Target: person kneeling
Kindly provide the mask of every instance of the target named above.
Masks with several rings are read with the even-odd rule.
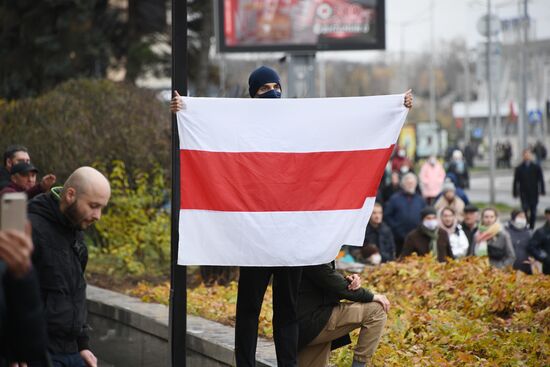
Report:
[[[384,328],[390,304],[388,300],[384,295],[374,294],[362,287],[359,275],[355,274],[345,277],[336,271],[333,263],[304,267],[298,297],[299,340],[298,345],[299,352],[298,359],[298,367],[318,367],[327,366],[331,350],[350,343],[349,333],[353,330],[360,328],[359,338],[355,347],[352,367],[362,367],[369,362],[377,347]],[[340,302],[342,299],[350,302]]]

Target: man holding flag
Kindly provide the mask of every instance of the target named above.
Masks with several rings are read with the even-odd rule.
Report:
[[[342,243],[361,244],[380,178],[406,115],[402,100],[396,105],[397,98],[371,97],[367,109],[380,109],[365,122],[365,111],[357,108],[364,97],[335,99],[342,122],[327,118],[337,110],[323,99],[268,101],[281,98],[280,78],[274,70],[261,66],[249,76],[249,93],[252,98],[265,101],[249,102],[242,99],[222,99],[192,98],[185,104],[177,93],[171,103],[171,110],[178,113],[181,168],[180,238],[179,263],[202,265],[241,265],[237,305],[235,350],[237,366],[255,366],[258,319],[265,290],[273,273],[274,336],[278,366],[296,366],[298,337],[297,300],[302,265],[312,265],[332,261]],[[365,143],[374,127],[381,123],[390,126],[379,141]],[[409,90],[405,96],[405,107],[412,107],[412,96]]]

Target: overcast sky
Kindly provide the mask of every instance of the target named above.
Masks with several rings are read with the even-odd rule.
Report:
[[[484,39],[477,31],[476,25],[480,17],[487,13],[487,0],[386,0],[386,49],[391,52],[399,52],[401,45],[401,27],[405,28],[404,49],[408,52],[420,51],[429,49],[430,41],[430,9],[432,2],[434,5],[434,29],[436,44],[443,40],[450,40],[456,38],[464,38],[471,48]],[[550,39],[550,0],[530,0],[528,4],[528,12],[531,18],[534,19],[537,39]],[[524,0],[492,0],[493,12],[502,19],[518,17],[518,3]],[[365,52],[372,54],[368,51],[359,51],[355,52],[345,52],[344,55],[353,59],[365,57]],[[338,57],[336,53],[329,53],[329,57]]]

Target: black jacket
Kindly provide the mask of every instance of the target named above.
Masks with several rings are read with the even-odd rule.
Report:
[[[374,295],[363,287],[355,291],[351,291],[347,289],[348,281],[339,273],[334,268],[334,264],[322,264],[313,266],[304,266],[303,269],[298,298],[298,310],[299,332],[298,348],[299,350],[306,346],[320,333],[327,323],[332,313],[333,308],[339,304],[340,300],[346,300],[365,303],[372,302]]]
[[[529,242],[528,247],[528,252],[533,256],[539,261],[543,263],[543,274],[550,274],[550,223],[547,222],[544,226],[536,230],[533,235]]]
[[[10,174],[5,167],[0,167],[0,190],[9,185],[11,181],[10,178]]]
[[[527,164],[524,162],[517,166],[514,173],[513,188],[513,196],[515,197],[519,196],[522,202],[531,203],[538,203],[539,194],[545,195],[545,188],[542,170],[540,166],[533,162]]]
[[[527,251],[528,244],[531,237],[530,230],[526,227],[522,229],[518,229],[510,222],[508,222],[505,228],[509,234],[514,248],[515,256],[515,260],[513,264],[513,268],[524,272],[531,275],[531,266],[525,262],[528,258],[529,255]]]
[[[376,244],[380,252],[382,258],[382,262],[394,261],[396,256],[395,251],[395,243],[393,235],[390,227],[383,222],[377,228],[373,227],[370,223],[367,225],[363,247],[369,244]]]
[[[43,319],[42,308],[39,295],[38,282],[35,272],[31,270],[28,274],[18,278],[13,277],[7,270],[6,264],[0,260],[0,366],[6,366],[13,361],[43,362],[46,357],[46,348],[47,340],[45,323]]]
[[[83,233],[74,227],[66,217],[60,211],[58,198],[55,188],[51,193],[39,195],[29,202],[29,216],[32,226],[32,235],[35,248],[33,255],[33,263],[38,274],[42,300],[44,307],[49,343],[49,351],[53,353],[76,353],[84,349],[88,349],[88,341],[86,321],[87,316],[86,303],[86,283],[84,277],[84,272],[88,258],[87,249],[83,241]]]

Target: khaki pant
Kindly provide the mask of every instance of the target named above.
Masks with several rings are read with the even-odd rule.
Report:
[[[325,327],[315,339],[299,352],[298,359],[298,367],[324,367],[328,365],[331,348],[331,341],[348,334],[352,331],[360,327],[361,328],[358,340],[354,350],[354,360],[365,363],[369,362],[377,347],[384,328],[387,316],[381,305],[377,302],[363,303],[341,303],[333,309],[331,316]]]

